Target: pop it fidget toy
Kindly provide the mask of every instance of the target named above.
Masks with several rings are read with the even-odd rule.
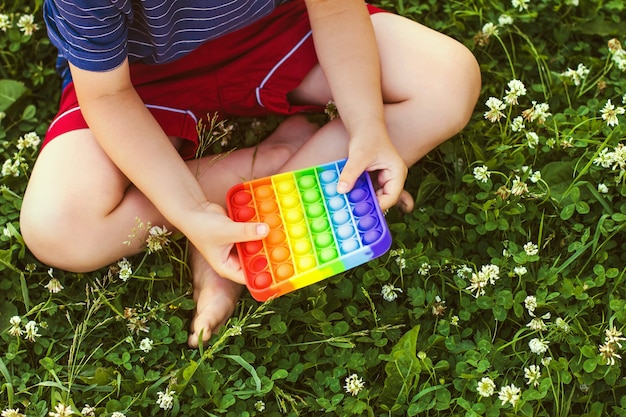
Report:
[[[245,271],[247,288],[256,300],[263,301],[309,285],[364,263],[385,253],[391,246],[390,233],[377,201],[369,175],[364,172],[359,178],[354,188],[347,194],[339,194],[336,190],[340,172],[346,161],[342,160],[323,165],[276,175],[238,184],[229,190],[227,196],[228,215],[235,221],[266,222],[270,228],[269,234],[262,240],[236,244],[241,264]]]

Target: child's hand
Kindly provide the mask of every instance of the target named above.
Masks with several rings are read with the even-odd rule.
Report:
[[[215,271],[219,275],[241,284],[245,284],[245,276],[237,255],[233,249],[235,242],[241,242],[259,240],[265,237],[269,231],[269,227],[266,223],[236,222],[230,219],[223,208],[216,204],[210,204],[204,212],[194,216],[195,226],[190,224],[194,231],[185,233],[196,248]]]
[[[351,138],[348,159],[339,179],[338,191],[344,193],[350,191],[358,178],[364,171],[375,172],[374,178],[374,185],[377,189],[377,195],[380,206],[383,211],[388,209],[397,203],[404,186],[408,171],[407,166],[389,139],[385,137]]]

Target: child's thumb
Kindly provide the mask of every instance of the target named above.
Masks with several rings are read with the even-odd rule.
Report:
[[[338,183],[337,188],[337,192],[342,193],[342,194],[351,191],[355,184],[358,179],[365,170],[365,167],[360,166],[357,162],[352,162],[352,159],[348,158],[344,167],[341,172]]]
[[[232,242],[245,242],[250,241],[259,240],[267,236],[269,232],[269,228],[268,224],[264,223],[242,222],[232,222],[232,228],[229,234]]]

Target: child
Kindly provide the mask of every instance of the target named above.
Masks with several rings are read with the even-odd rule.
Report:
[[[65,81],[60,110],[50,127],[23,200],[20,227],[29,248],[42,262],[58,268],[80,272],[95,270],[142,250],[141,242],[124,245],[137,219],[184,233],[192,245],[190,263],[197,306],[190,332],[190,347],[207,340],[233,313],[244,277],[232,248],[234,242],[261,239],[269,230],[264,223],[233,223],[224,213],[224,196],[229,187],[244,180],[349,157],[338,186],[346,193],[364,170],[374,173],[383,210],[399,202],[408,211],[413,203],[402,190],[409,166],[464,127],[471,115],[480,90],[480,73],[473,55],[458,42],[407,19],[366,5],[360,0],[233,0],[215,3],[195,0],[44,0],[44,11],[50,39],[59,49],[58,69]],[[291,115],[306,111],[320,111],[332,99],[341,116],[317,130],[301,116],[290,117],[256,149],[240,149],[223,158],[189,159],[197,142],[195,127],[198,117],[216,113],[223,116]]]

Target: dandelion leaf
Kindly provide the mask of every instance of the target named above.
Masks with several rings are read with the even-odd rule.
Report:
[[[385,355],[382,359],[387,361],[385,368],[386,377],[380,399],[382,403],[391,408],[395,404],[405,404],[413,387],[417,384],[421,368],[417,354],[417,341],[420,328],[418,324],[400,338],[389,355]]]

